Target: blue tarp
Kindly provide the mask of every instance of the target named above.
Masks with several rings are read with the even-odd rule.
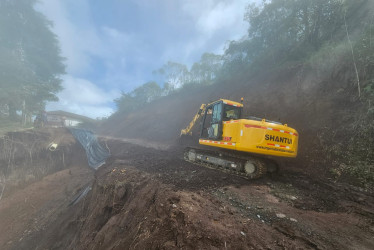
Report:
[[[106,159],[110,156],[109,150],[106,149],[101,146],[93,132],[85,129],[69,128],[69,130],[72,134],[81,144],[85,150],[86,152],[88,163],[90,167],[96,170],[105,163]]]

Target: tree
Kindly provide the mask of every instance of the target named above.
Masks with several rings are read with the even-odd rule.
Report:
[[[349,27],[355,27],[356,31],[362,30],[364,20],[368,17],[367,13],[361,10],[371,9],[362,7],[369,4],[368,0],[273,0],[265,2],[260,6],[253,4],[248,5],[244,19],[249,23],[248,34],[246,39],[231,42],[226,50],[223,58],[224,62],[223,70],[225,75],[249,69],[254,72],[258,71],[265,67],[269,68],[278,66],[288,62],[303,62],[314,53],[318,51],[327,44],[339,44],[345,37],[344,22],[345,16]]]
[[[165,77],[165,83],[168,87],[169,91],[172,91],[179,88],[183,86],[184,83],[189,82],[189,78],[190,78],[189,72],[187,66],[176,62],[168,61],[168,62],[155,72]]]
[[[139,102],[143,104],[152,102],[154,100],[161,96],[161,89],[159,85],[156,82],[152,81],[144,84],[134,90],[133,90],[132,94],[137,100],[137,102]]]
[[[114,100],[117,107],[120,112],[128,113],[138,109],[144,106],[144,105],[153,101],[160,97],[162,93],[162,90],[159,85],[155,82],[151,81],[144,84],[138,87],[132,91],[128,93],[122,93],[121,97]]]
[[[45,101],[57,101],[56,93],[62,89],[60,76],[65,73],[65,66],[61,57],[57,37],[51,30],[52,23],[47,20],[41,13],[36,11],[33,7],[37,0],[23,0],[13,1],[5,0],[0,2],[0,82],[1,96],[0,101],[2,105],[4,104],[8,105],[10,116],[14,118],[17,110],[21,110],[25,115],[36,112],[45,106]]]
[[[190,81],[193,83],[197,83],[202,84],[200,83],[211,84],[216,79],[222,66],[222,56],[211,53],[204,53],[201,57],[200,61],[193,64],[191,68],[190,75]]]
[[[136,98],[131,95],[131,93],[128,93],[122,92],[121,96],[113,101],[115,102],[115,103],[119,112],[128,113],[134,111],[137,107],[137,105]]]

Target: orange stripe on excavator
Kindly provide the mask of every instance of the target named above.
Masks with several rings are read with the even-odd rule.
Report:
[[[224,145],[235,146],[235,143],[225,142],[216,141],[208,140],[201,140],[200,138],[199,142],[209,143],[216,144]]]

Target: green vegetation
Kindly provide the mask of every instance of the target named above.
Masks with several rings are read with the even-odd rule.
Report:
[[[161,97],[205,85],[221,84],[236,84],[233,79],[259,79],[263,76],[276,76],[283,72],[290,74],[289,81],[296,75],[301,82],[306,73],[314,84],[319,86],[320,93],[312,93],[316,95],[325,94],[326,107],[336,108],[341,116],[331,117],[337,126],[329,128],[317,122],[306,129],[310,129],[315,135],[324,134],[323,139],[318,147],[318,154],[324,155],[326,166],[339,175],[354,177],[364,187],[373,186],[374,147],[372,134],[374,121],[374,2],[367,0],[269,0],[260,5],[248,4],[244,18],[249,24],[247,36],[239,40],[229,42],[223,55],[205,54],[190,69],[181,63],[169,62],[154,72],[164,77],[164,81],[157,84],[161,87],[155,92],[147,91],[147,98],[140,98],[136,92],[124,93],[122,97],[116,100],[119,111],[131,112]],[[313,102],[320,100],[320,96],[310,97],[311,93],[304,93],[309,103],[304,103],[304,108],[312,108]],[[255,84],[249,80],[239,82],[239,84]],[[316,127],[321,131],[315,132]]]
[[[347,72],[349,80],[357,84],[359,98],[362,91],[364,100],[369,101],[373,99],[374,59],[374,41],[372,37],[374,33],[374,11],[369,0],[272,0],[266,1],[260,6],[254,4],[248,5],[244,19],[249,23],[248,35],[245,39],[230,42],[223,55],[205,53],[198,62],[194,63],[190,69],[185,65],[175,62],[169,62],[153,73],[164,76],[164,82],[158,84],[164,88],[154,92],[154,96],[150,91],[147,101],[137,96],[136,91],[125,93],[116,102],[119,111],[130,111],[160,97],[181,91],[189,85],[202,85],[213,84],[221,80],[229,79],[234,75],[246,75],[267,74],[272,71],[279,71],[297,65],[304,65],[304,67],[310,67],[317,72],[317,76],[325,77],[340,71]],[[143,87],[148,89],[148,85]]]
[[[353,134],[346,130],[340,132],[342,138],[346,138],[344,142],[336,142],[332,147],[326,146],[325,150],[332,159],[339,159],[332,162],[331,172],[337,180],[341,178],[350,177],[355,177],[354,184],[368,188],[373,188],[374,180],[374,165],[373,161],[374,157],[374,124],[370,119],[366,117],[365,120],[358,120],[353,123],[354,129],[354,135],[347,138],[343,134]]]
[[[33,8],[37,0],[21,0],[17,1],[1,1],[0,4],[0,106],[0,115],[13,121],[21,120],[23,124],[31,120],[31,115],[37,113],[44,108],[46,101],[53,101],[57,100],[56,93],[61,90],[61,80],[59,76],[65,73],[65,67],[61,56],[57,38],[51,31],[51,23],[40,13]],[[20,117],[16,112],[22,113]]]
[[[7,132],[14,131],[18,131],[26,129],[28,129],[31,127],[28,125],[21,125],[21,123],[19,122],[11,121],[10,119],[4,118],[0,118],[0,137],[4,136]]]
[[[136,110],[142,107],[146,104],[151,102],[160,97],[165,90],[160,88],[156,82],[149,82],[144,84],[132,91],[128,93],[122,93],[122,96],[119,98],[114,100],[120,112],[128,113]]]
[[[209,53],[204,53],[201,58],[200,61],[193,64],[190,71],[187,66],[179,63],[169,61],[159,69],[152,72],[163,77],[165,81],[164,81],[162,89],[156,81],[148,82],[128,93],[122,93],[121,97],[115,100],[119,112],[124,113],[128,113],[136,110],[142,107],[146,104],[158,99],[158,98],[182,91],[187,88],[194,86],[213,84],[218,77],[223,66],[222,56]]]

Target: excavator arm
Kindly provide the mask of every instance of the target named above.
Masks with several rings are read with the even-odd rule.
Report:
[[[186,128],[181,130],[181,132],[180,136],[189,134],[190,136],[192,133],[191,131],[192,129],[196,123],[196,122],[201,116],[205,111],[206,105],[207,104],[202,104],[200,108],[196,114],[193,118],[192,120]]]

